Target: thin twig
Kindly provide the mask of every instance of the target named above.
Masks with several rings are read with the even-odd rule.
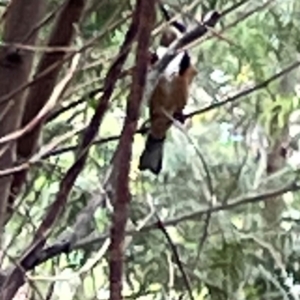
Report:
[[[162,232],[166,238],[171,248],[171,250],[173,254],[177,265],[180,271],[184,282],[188,292],[189,296],[189,297],[191,300],[195,300],[195,299],[192,293],[192,290],[189,279],[185,271],[178,252],[176,247],[166,229],[163,223],[160,219],[157,213],[156,214],[157,222],[157,226]]]

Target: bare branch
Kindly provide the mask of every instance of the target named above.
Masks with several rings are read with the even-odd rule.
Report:
[[[261,191],[254,191],[245,195],[240,196],[236,198],[230,200],[225,204],[220,204],[213,206],[197,210],[197,211],[174,218],[173,219],[164,221],[164,227],[175,226],[182,222],[189,221],[195,219],[197,222],[203,216],[209,214],[215,213],[221,211],[229,210],[244,205],[257,203],[263,201],[268,201],[274,199],[275,196],[280,196],[288,192],[294,192],[300,190],[300,186],[295,179],[286,184],[281,186],[274,189],[269,189]],[[89,247],[91,244],[103,242],[108,236],[108,234],[103,235],[99,236],[88,237],[79,241],[75,244],[73,249],[79,249],[83,247]],[[157,221],[151,224],[144,227],[138,232],[132,230],[125,233],[128,235],[133,235],[138,234],[142,232],[148,232],[152,230],[156,230],[158,226]]]
[[[246,96],[266,87],[286,74],[292,71],[300,66],[300,61],[297,61],[292,64],[281,71],[268,78],[268,79],[251,87],[244,90],[244,91],[240,92],[235,95],[224,100],[195,111],[186,115],[185,114],[185,118],[190,118],[196,115],[202,114],[214,109],[224,106],[226,104],[234,102],[245,96]]]
[[[224,100],[213,104],[190,113],[185,115],[185,119],[191,118],[196,115],[202,114],[214,109],[216,109],[225,105],[236,101],[243,97],[251,94],[257,91],[266,87],[283,76],[292,71],[300,66],[300,62],[297,61],[292,64],[281,71],[275,74],[264,81],[255,85],[254,86],[240,92],[235,95]],[[69,146],[63,148],[57,149],[45,154],[43,158],[47,158],[51,156],[56,156],[69,151],[74,151],[76,148],[76,146]],[[120,135],[115,135],[108,137],[99,139],[94,142],[96,145],[100,145],[120,139]],[[148,127],[143,126],[135,132],[137,134],[142,134],[148,130]]]
[[[157,225],[158,227],[162,232],[166,238],[171,248],[171,250],[173,254],[177,265],[181,273],[189,295],[190,300],[194,300],[195,299],[192,293],[192,289],[191,288],[189,279],[185,271],[178,252],[176,247],[166,229],[163,223],[160,219],[157,213],[156,215],[157,221]]]
[[[229,210],[244,205],[257,203],[263,201],[269,201],[288,192],[300,191],[300,186],[297,182],[297,175],[295,179],[286,184],[274,189],[269,189],[261,191],[255,191],[228,201],[226,204],[221,204],[206,208],[200,209],[199,210],[188,214],[164,221],[164,227],[175,226],[182,222],[193,220],[199,221],[199,218],[208,214],[212,214],[220,211]],[[41,251],[30,264],[23,264],[23,268],[26,270],[32,269],[36,266],[62,253],[70,253],[72,250],[88,248],[94,244],[103,243],[109,236],[109,234],[99,235],[90,234],[91,236],[79,240],[74,244],[69,241],[69,240],[57,242]],[[152,230],[156,230],[160,225],[156,222],[145,226],[137,231],[135,230],[126,231],[126,235],[133,235],[146,233]]]
[[[206,21],[205,21],[192,30],[183,35],[181,38],[173,42],[168,49],[164,56],[160,59],[149,73],[147,79],[147,83],[144,95],[143,103],[147,103],[151,96],[153,91],[159,80],[159,76],[164,70],[167,66],[177,54],[177,51],[184,47],[188,44],[197,39],[198,39],[206,34],[208,30],[207,27],[214,27],[222,15],[215,11],[210,14],[211,15],[206,17]]]
[[[82,142],[79,147],[78,156],[76,161],[66,173],[60,184],[59,192],[58,192],[54,201],[50,206],[30,245],[22,256],[17,266],[14,267],[9,273],[2,287],[4,296],[7,297],[2,299],[11,299],[19,287],[24,281],[24,277],[23,270],[27,270],[34,266],[41,250],[42,250],[55,222],[61,215],[64,209],[69,194],[77,177],[81,171],[88,155],[89,148],[97,133],[109,104],[109,100],[113,91],[120,72],[129,52],[131,45],[135,38],[137,30],[135,26],[131,26],[126,36],[118,57],[110,68],[106,77],[104,85],[104,91],[102,97],[100,98],[93,117],[89,125],[84,133]]]
[[[150,44],[151,32],[155,19],[155,1],[141,0],[137,0],[135,11],[133,17],[132,26],[137,26],[139,31],[136,58],[136,67],[133,72],[131,89],[127,100],[126,115],[121,137],[116,152],[111,176],[112,180],[113,196],[113,207],[111,237],[109,266],[110,300],[119,300],[123,299],[122,294],[123,262],[124,250],[123,248],[125,236],[126,226],[128,219],[128,211],[131,198],[129,187],[129,177],[133,138],[135,133],[139,117],[139,113],[146,82],[146,77],[148,65],[148,51]]]

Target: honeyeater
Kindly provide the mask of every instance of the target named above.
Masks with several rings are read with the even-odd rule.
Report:
[[[163,147],[167,132],[171,126],[172,122],[167,114],[171,115],[174,118],[183,123],[184,121],[183,110],[188,101],[189,93],[189,88],[197,72],[196,68],[191,63],[191,59],[189,53],[186,51],[182,51],[172,60],[164,72],[161,76],[157,85],[153,92],[149,101],[150,129],[146,139],[145,148],[140,157],[139,168],[141,171],[149,169],[154,174],[158,175],[162,168],[163,154]],[[160,44],[161,46],[153,56],[151,63],[155,63],[163,54],[166,49],[175,39],[173,28],[168,28],[163,32]],[[184,27],[181,24],[179,28],[172,23],[171,26],[182,32]]]
[[[156,175],[160,173],[162,167],[163,153],[163,146],[168,131],[172,124],[172,122],[166,112],[174,118],[183,123],[184,121],[184,117],[182,112],[188,100],[189,94],[189,88],[193,79],[197,73],[197,71],[191,63],[189,54],[185,51],[182,56],[177,73],[170,76],[162,76],[153,92],[149,102],[150,122],[150,129],[148,133],[144,150],[140,158],[139,167],[140,171],[149,170]]]

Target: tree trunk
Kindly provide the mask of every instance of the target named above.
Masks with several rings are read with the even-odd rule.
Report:
[[[55,51],[57,52],[44,53],[39,61],[35,75],[36,78],[48,69],[52,67],[52,70],[38,81],[38,84],[34,84],[30,89],[25,102],[25,107],[21,125],[24,126],[30,122],[39,112],[48,100],[51,95],[56,83],[64,62],[63,59],[66,53],[65,51]],[[65,47],[69,46],[72,40],[75,27],[74,25],[78,23],[84,8],[85,2],[84,0],[67,0],[60,13],[54,25],[47,44],[48,47]],[[17,149],[17,153],[18,159],[28,159],[35,151],[43,125],[42,121],[31,131],[27,133],[18,140]],[[15,174],[13,180],[11,187],[11,192],[9,197],[6,221],[9,219],[13,211],[14,202],[16,197],[20,192],[26,178],[27,170],[24,170]]]
[[[40,20],[44,10],[45,1],[35,0],[12,0],[6,15],[3,36],[3,42],[10,45],[1,47],[0,52],[0,88],[1,92],[0,105],[1,118],[0,121],[0,138],[18,129],[20,125],[23,114],[25,101],[25,92],[18,92],[4,102],[1,98],[7,97],[28,81],[31,71],[34,53],[29,51],[18,49],[12,45],[14,43],[34,45],[36,41],[38,30],[34,30]],[[2,242],[3,224],[6,210],[7,200],[9,195],[12,176],[9,176],[0,178],[0,247]],[[2,169],[11,168],[15,161],[16,142],[12,142],[5,145],[1,145],[0,165]]]

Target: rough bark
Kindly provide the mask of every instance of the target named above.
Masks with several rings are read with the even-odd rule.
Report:
[[[288,127],[280,130],[280,134],[273,140],[273,144],[269,148],[267,158],[267,168],[266,172],[268,176],[279,171],[285,166],[286,162],[286,148],[288,136]],[[270,228],[274,228],[275,224],[279,225],[278,221],[284,208],[284,201],[282,196],[276,196],[272,201],[268,201],[264,203],[263,215],[266,226]],[[273,126],[279,126],[275,120]]]
[[[30,75],[33,59],[33,53],[28,51],[23,51],[14,47],[10,44],[17,43],[21,43],[26,42],[26,44],[33,45],[35,44],[38,31],[34,29],[41,18],[44,7],[44,1],[34,0],[22,1],[24,0],[12,0],[5,19],[3,38],[4,43],[11,46],[1,47],[0,52],[0,88],[2,97],[9,94],[27,81]],[[18,129],[20,125],[24,110],[24,98],[26,91],[16,95],[7,101],[0,101],[0,109],[1,113],[0,126],[0,138]],[[4,217],[12,179],[10,176],[0,178],[0,244],[2,235]],[[9,168],[13,165],[15,158],[16,144],[13,142],[8,145],[4,145],[0,151],[4,153],[0,157],[0,163],[1,169]]]
[[[267,167],[266,172],[268,176],[279,171],[286,165],[286,161],[289,141],[289,115],[285,115],[285,122],[284,126],[280,125],[278,119],[278,114],[282,114],[282,112],[274,111],[273,118],[270,123],[269,132],[271,144],[268,150],[267,163]],[[284,200],[282,196],[274,197],[273,201],[266,202],[263,212],[264,221],[267,227],[275,229],[280,224],[278,221],[280,218],[285,206]],[[294,71],[282,77],[278,88],[280,97],[287,97],[293,93],[295,83],[293,79],[297,73],[297,70]]]
[[[284,118],[284,124],[278,121],[278,114],[281,114],[282,119],[282,111],[274,111],[273,118],[269,126],[269,140],[273,142],[268,149],[267,166],[266,174],[270,175],[278,171],[286,165],[286,161],[288,154],[291,140],[290,139],[290,130],[289,126],[290,118],[290,113],[286,112]],[[294,95],[295,91],[295,87],[298,83],[300,78],[300,74],[298,66],[300,56],[297,52],[292,59],[296,59],[297,63],[295,64],[296,68],[289,68],[287,72],[280,72],[281,74],[277,89],[272,96],[276,102],[276,97],[281,101],[289,101]],[[276,197],[271,201],[265,204],[263,213],[264,221],[267,227],[276,229],[280,224],[279,220],[285,207],[285,204],[283,196]],[[280,49],[276,53],[279,65],[284,66],[290,63],[290,57],[285,53],[286,43],[293,42],[288,40],[293,37],[286,37],[286,40],[279,45]]]

